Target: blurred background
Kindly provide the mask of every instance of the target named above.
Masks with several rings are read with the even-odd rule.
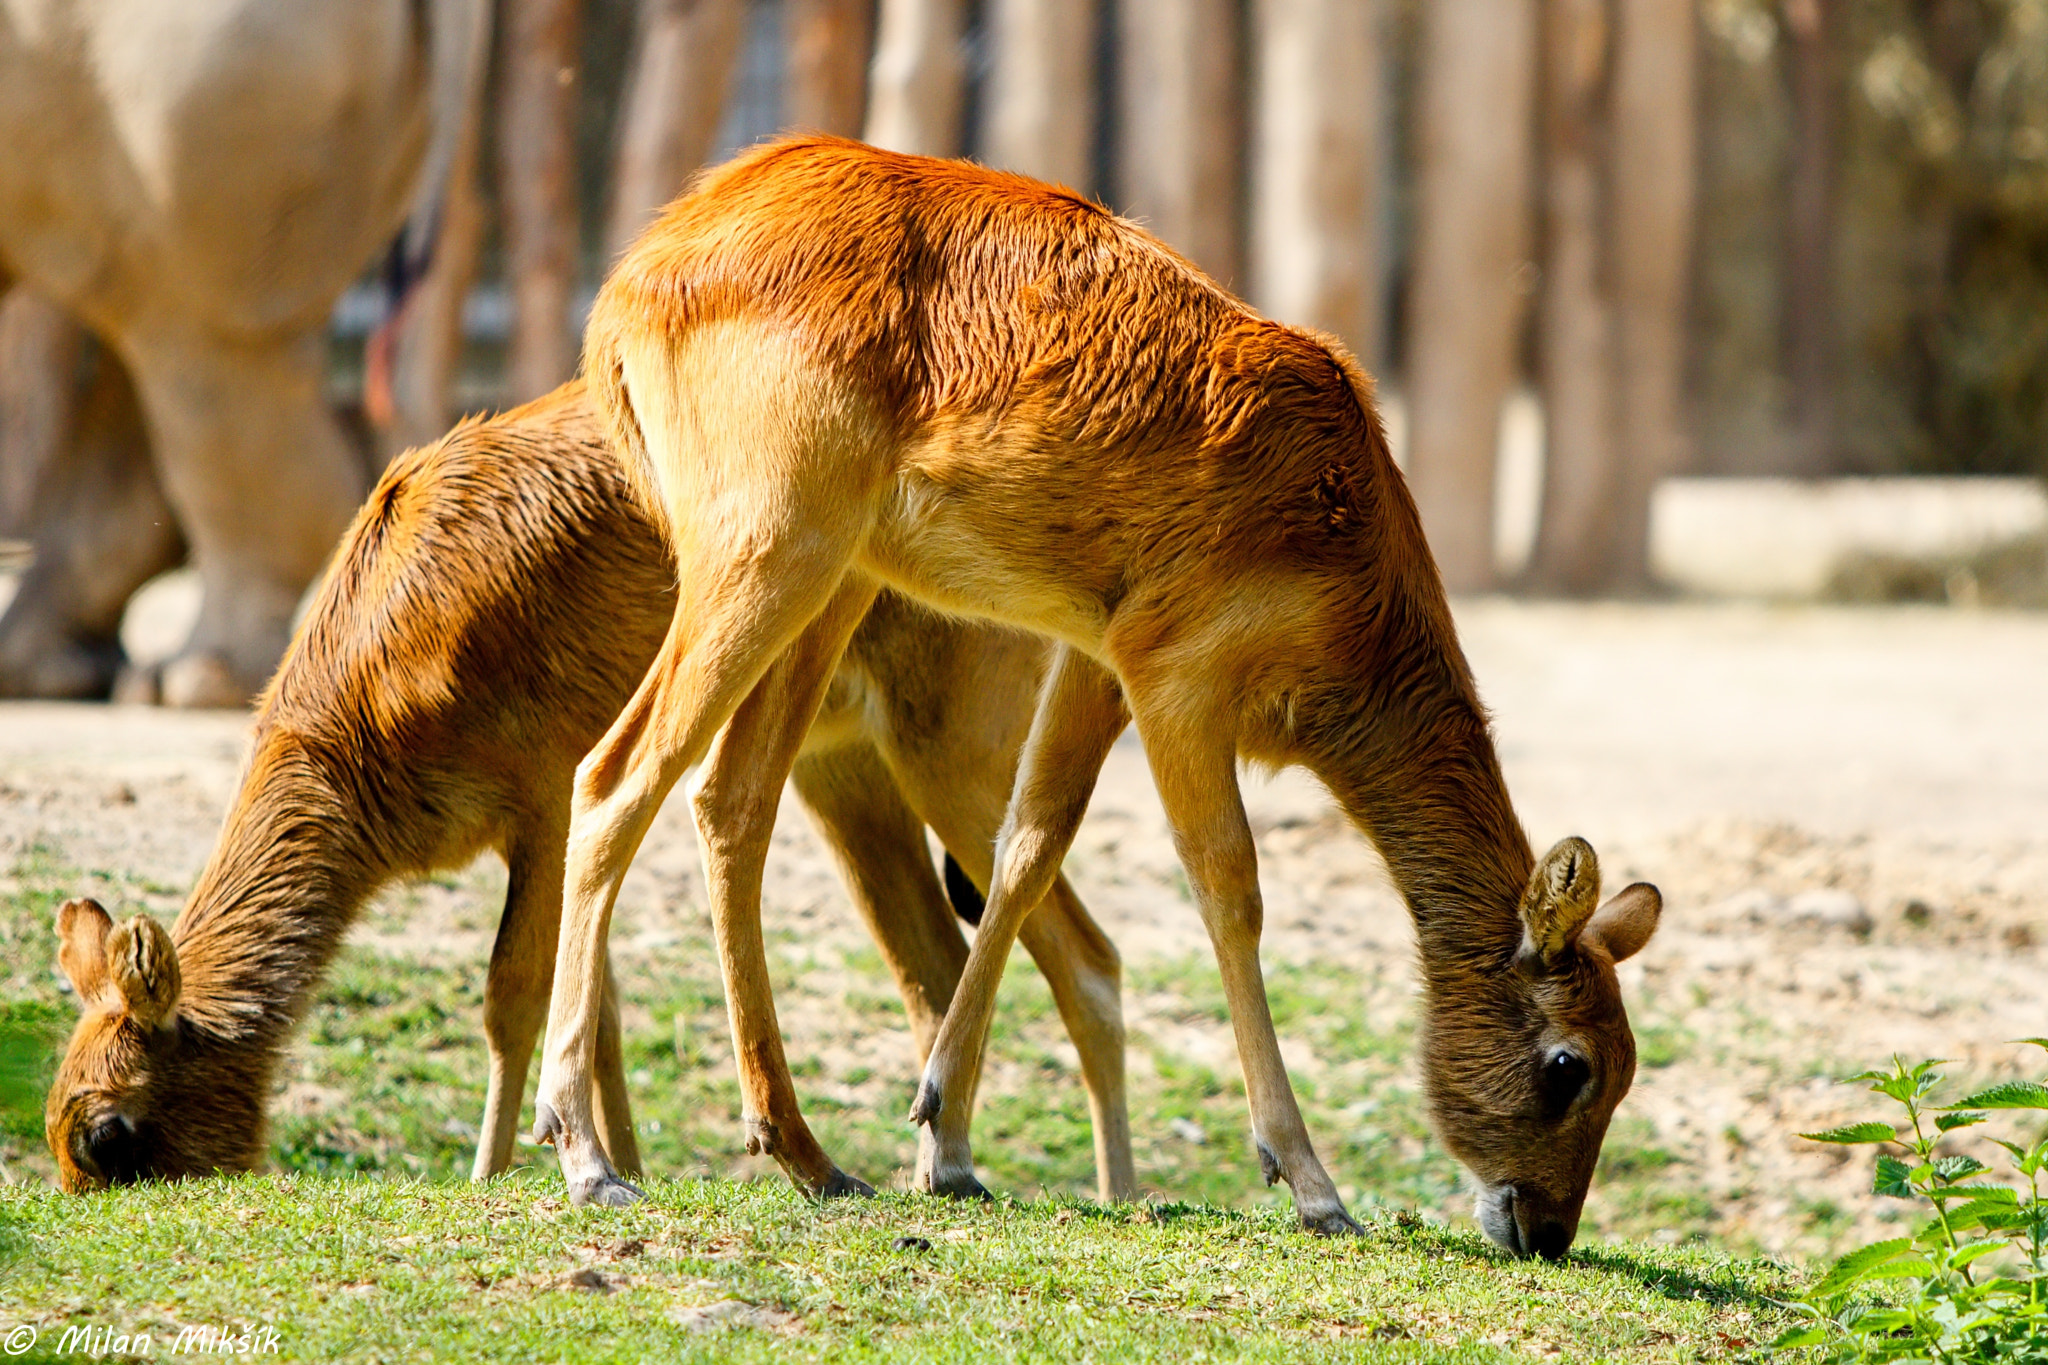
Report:
[[[479,9],[449,127],[396,128],[418,187],[407,247],[362,253],[322,313],[321,390],[370,474],[396,449],[437,436],[455,416],[533,398],[574,374],[582,314],[608,263],[695,169],[786,128],[820,129],[915,152],[965,156],[1070,184],[1144,223],[1270,316],[1336,332],[1379,377],[1391,427],[1452,590],[1587,596],[1655,593],[2036,603],[2048,597],[2048,165],[2048,0],[435,0]],[[29,263],[13,262],[23,284],[0,310],[0,535],[58,536],[46,486],[97,410],[81,400],[94,349]],[[94,588],[92,606],[0,623],[0,690],[102,695],[121,680],[104,605],[185,552],[180,543]],[[224,646],[203,620],[187,650],[229,659],[225,680],[130,679],[129,695],[199,702],[247,694],[284,637]],[[99,654],[70,672],[46,666],[55,640],[97,633]],[[71,516],[60,535],[72,546],[131,537]],[[209,600],[248,591],[225,574],[206,579]],[[180,522],[208,513],[169,481]],[[140,430],[162,441],[146,391]],[[209,546],[185,528],[203,573]]]

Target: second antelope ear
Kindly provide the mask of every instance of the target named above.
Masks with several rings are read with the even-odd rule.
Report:
[[[120,993],[132,1017],[142,1026],[150,1029],[167,1023],[175,1009],[181,989],[181,977],[175,949],[166,930],[151,917],[138,914],[119,926],[108,936],[106,953],[109,978]]]
[[[1559,842],[1541,859],[1530,879],[1519,908],[1523,929],[1522,955],[1549,964],[1569,948],[1594,915],[1599,902],[1600,878],[1597,858],[1591,846],[1583,838],[1569,837]]]
[[[1661,915],[1661,893],[1654,885],[1639,882],[1624,888],[1602,906],[1584,931],[1583,938],[1589,942],[1598,941],[1617,964],[1633,956],[1649,941],[1658,926]]]
[[[109,984],[106,950],[113,920],[95,900],[80,898],[65,901],[58,910],[55,928],[59,939],[58,964],[70,982],[82,1007],[92,1005],[107,991]]]

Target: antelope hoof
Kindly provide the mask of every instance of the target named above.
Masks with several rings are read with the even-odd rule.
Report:
[[[824,1200],[849,1197],[872,1197],[876,1191],[868,1183],[835,1167],[830,1178],[814,1191],[815,1197]]]
[[[1364,1236],[1364,1229],[1340,1205],[1323,1211],[1301,1211],[1300,1215],[1303,1228],[1313,1234],[1326,1237],[1345,1236]]]
[[[569,1191],[572,1204],[579,1206],[612,1207],[626,1207],[645,1198],[644,1190],[611,1174],[600,1174],[570,1182]]]
[[[919,1183],[922,1192],[951,1199],[993,1202],[993,1196],[971,1172],[947,1175],[931,1174]]]

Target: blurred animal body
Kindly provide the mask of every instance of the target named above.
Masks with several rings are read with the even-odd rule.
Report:
[[[248,770],[213,856],[171,931],[140,915],[117,926],[91,901],[67,902],[59,916],[60,958],[84,1009],[47,1103],[47,1133],[65,1188],[252,1168],[262,1159],[265,1099],[287,1035],[350,923],[380,885],[501,851],[511,876],[484,992],[491,1075],[474,1176],[504,1170],[553,971],[571,787],[577,761],[616,715],[665,636],[677,596],[663,537],[636,508],[579,382],[503,417],[467,426],[393,464],[359,515],[259,711]],[[968,953],[924,844],[926,822],[982,886],[1046,650],[1031,636],[938,617],[899,598],[880,601],[859,632],[794,770],[795,786],[835,854],[905,998],[921,1059],[929,1047]],[[1106,1197],[1132,1193],[1117,954],[1064,886],[1029,937],[1081,1056],[1096,1120],[1099,1182]],[[606,1151],[623,1170],[639,1165],[620,1065],[616,1005],[606,987],[594,1085]],[[749,1134],[816,1194],[862,1189],[828,1162],[800,1119],[780,1118],[771,1141]]]
[[[0,7],[0,295],[19,280],[73,313],[108,345],[131,376],[155,467],[60,475],[59,483],[106,481],[118,496],[69,496],[34,527],[38,557],[0,628],[0,694],[106,695],[120,654],[112,629],[129,594],[190,547],[205,590],[191,639],[161,677],[164,700],[187,705],[244,705],[276,666],[296,607],[365,489],[363,462],[338,429],[324,402],[325,329],[337,296],[411,213],[402,246],[415,259],[424,252],[486,44],[490,0],[20,0]]]
[[[707,764],[697,808],[706,841],[736,865],[717,875],[752,892],[764,846],[759,795],[774,790],[846,639],[880,587],[1058,641],[1012,797],[976,942],[917,1097],[920,1189],[977,1193],[967,1138],[975,1084],[1006,951],[1054,880],[1114,737],[1134,718],[1223,977],[1264,1174],[1288,1182],[1304,1225],[1323,1232],[1356,1229],[1311,1147],[1279,1053],[1259,971],[1261,900],[1235,763],[1305,764],[1380,850],[1418,923],[1426,979],[1424,1074],[1442,1140],[1478,1175],[1486,1230],[1513,1251],[1560,1255],[1571,1240],[1607,1121],[1633,1078],[1634,1049],[1613,967],[1654,929],[1657,892],[1634,886],[1601,909],[1592,849],[1569,839],[1538,863],[1517,820],[1412,498],[1390,458],[1368,380],[1335,341],[1261,319],[1153,237],[1069,192],[1012,175],[815,137],[768,144],[708,174],[630,249],[598,296],[585,346],[592,391],[641,498],[668,528],[688,594],[634,699],[577,771],[560,950],[536,1110],[578,1200],[623,1201],[595,1138],[587,1094],[610,904],[663,792],[695,763]],[[752,902],[718,905],[722,925],[754,915]],[[766,993],[758,967],[727,989]]]

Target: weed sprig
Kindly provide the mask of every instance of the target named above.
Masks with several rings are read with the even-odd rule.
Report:
[[[1923,1202],[1933,1215],[1911,1235],[1873,1243],[1843,1256],[1792,1308],[1804,1318],[1773,1343],[1777,1348],[1818,1347],[1829,1362],[2048,1362],[2048,1269],[2044,1269],[2044,1247],[2048,1247],[2048,1206],[2041,1201],[2041,1176],[2048,1163],[2048,1135],[2028,1143],[1992,1138],[2009,1155],[2016,1182],[1994,1183],[1991,1168],[1970,1155],[1936,1155],[1946,1135],[1990,1121],[1991,1111],[2048,1111],[2048,1083],[2013,1080],[1981,1089],[1950,1105],[1931,1102],[1944,1079],[1934,1059],[1910,1066],[1895,1056],[1890,1068],[1849,1077],[1903,1106],[1910,1132],[1883,1121],[1868,1121],[1801,1136],[1822,1143],[1891,1147],[1876,1157],[1873,1190],[1880,1196]],[[1870,1292],[1884,1281],[1898,1282],[1899,1293],[1879,1299]],[[2048,1050],[2048,1038],[2023,1040]]]

